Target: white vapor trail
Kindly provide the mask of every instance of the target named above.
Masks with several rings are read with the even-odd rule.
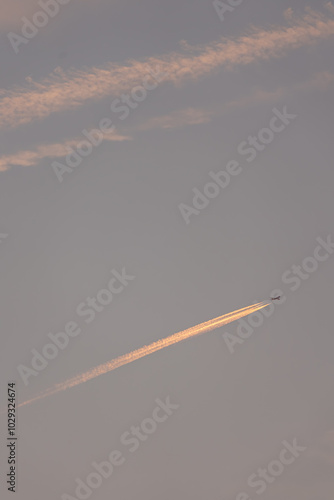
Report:
[[[268,302],[264,301],[218,317],[192,327],[174,334],[166,338],[157,341],[114,359],[98,366],[82,374],[76,376],[64,382],[57,384],[53,387],[48,389],[35,397],[20,404],[18,406],[23,406],[52,395],[64,390],[68,389],[116,369],[124,365],[132,362],[162,349],[195,336],[203,334],[225,325],[245,316],[253,313],[267,306]]]

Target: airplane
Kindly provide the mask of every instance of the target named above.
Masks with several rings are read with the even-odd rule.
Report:
[[[280,300],[280,296],[273,298],[271,298],[272,301],[276,300]]]

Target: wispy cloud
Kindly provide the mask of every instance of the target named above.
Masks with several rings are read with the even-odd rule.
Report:
[[[334,35],[334,19],[328,18],[322,13],[308,9],[301,18],[295,18],[291,12],[287,26],[272,28],[268,30],[255,29],[247,35],[234,39],[223,38],[208,45],[189,48],[185,44],[183,52],[173,52],[160,57],[150,57],[142,61],[131,60],[123,64],[109,63],[100,68],[94,67],[88,69],[64,71],[59,67],[46,78],[38,82],[29,78],[26,85],[7,90],[0,90],[0,126],[15,127],[39,119],[43,119],[53,113],[76,108],[89,101],[98,100],[110,95],[116,95],[131,88],[139,82],[149,73],[148,68],[159,68],[164,75],[163,81],[177,85],[187,80],[193,80],[222,68],[230,69],[238,65],[245,65],[258,61],[281,57],[290,50],[309,45]]]
[[[165,129],[177,129],[185,126],[209,123],[215,117],[223,114],[234,108],[241,108],[256,105],[260,103],[274,102],[280,99],[285,98],[295,92],[309,92],[315,90],[326,90],[329,86],[334,84],[334,74],[327,72],[316,73],[312,78],[302,82],[283,87],[279,87],[273,90],[266,90],[259,88],[254,89],[250,94],[239,99],[225,103],[221,105],[217,105],[213,108],[196,108],[190,107],[182,110],[178,110],[165,115],[151,118],[145,122],[138,126],[138,130]]]
[[[302,82],[298,82],[290,85],[278,87],[274,90],[270,91],[258,88],[254,90],[251,94],[241,99],[229,102],[227,105],[228,108],[233,107],[242,107],[249,106],[263,102],[270,102],[284,97],[285,98],[296,92],[310,92],[316,90],[325,90],[334,83],[334,74],[327,72],[321,72],[315,74],[310,78]]]
[[[40,161],[46,158],[59,158],[64,157],[69,153],[69,148],[75,148],[83,139],[78,138],[76,139],[70,140],[60,143],[46,144],[38,146],[35,150],[24,150],[13,154],[0,157],[0,171],[6,171],[10,168],[15,165],[24,167],[37,165]],[[107,135],[104,135],[103,140],[108,141],[120,141],[131,140],[131,137],[119,134],[115,132]]]
[[[282,87],[272,90],[266,90],[258,88],[254,89],[250,94],[240,99],[228,102],[220,106],[216,106],[213,108],[199,108],[189,107],[182,110],[178,110],[162,116],[153,117],[131,130],[132,132],[139,131],[145,131],[155,129],[178,129],[186,126],[203,124],[208,123],[216,116],[220,116],[231,109],[252,106],[260,103],[275,102],[279,99],[285,98],[295,92],[309,92],[315,90],[325,90],[329,87],[334,84],[334,74],[327,72],[316,73],[312,78],[300,83],[296,83],[290,86]],[[77,138],[58,143],[46,144],[38,146],[33,150],[26,150],[8,155],[0,156],[0,172],[8,170],[12,165],[25,166],[35,166],[42,160],[46,158],[59,158],[64,157],[69,153],[68,148],[75,148],[82,139]],[[111,141],[121,141],[132,140],[131,136],[121,133],[113,132],[104,136],[104,140]]]
[[[190,107],[183,110],[178,110],[168,114],[159,117],[155,117],[148,120],[142,124],[137,128],[140,130],[148,130],[157,128],[164,129],[180,128],[186,125],[192,125],[206,123],[210,122],[213,115],[213,111],[206,109],[194,108]]]

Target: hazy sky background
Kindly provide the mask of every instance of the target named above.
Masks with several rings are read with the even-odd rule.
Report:
[[[287,300],[231,355],[222,334],[238,332],[236,323],[162,351],[72,389],[18,410],[17,500],[58,500],[65,492],[75,497],[75,478],[85,479],[92,470],[91,463],[106,460],[113,449],[122,450],[127,461],[89,497],[93,499],[235,500],[240,492],[246,492],[252,500],[260,496],[246,484],[249,476],[278,457],[283,441],[295,439],[308,449],[261,495],[264,500],[331,500],[334,488],[333,328],[332,323],[334,253],[294,292],[281,275],[313,254],[318,239],[333,234],[333,168],[334,6],[318,0],[248,0],[220,20],[211,1],[195,0],[71,0],[16,54],[8,39],[8,32],[21,33],[23,15],[30,19],[40,8],[36,0],[1,0],[0,39],[1,76],[0,101],[0,233],[9,235],[0,239],[1,409],[6,407],[6,382],[16,379],[19,402],[99,364],[201,322],[268,298],[273,289],[281,289]],[[102,118],[110,118],[116,126],[115,140],[106,140],[60,183],[51,165],[54,160],[65,163],[59,152],[83,139],[82,130],[96,128]],[[31,349],[43,350],[50,332],[57,333],[71,320],[78,322],[83,331],[25,387],[16,368],[21,364],[31,366]],[[187,226],[179,210],[180,202],[191,206],[194,187],[202,192],[211,171],[225,170],[228,161],[237,159],[244,170],[198,215],[193,215]],[[167,398],[180,406],[133,455],[120,442],[121,434],[151,415],[157,398]],[[143,81],[148,63],[168,70],[169,76],[124,120],[110,110],[111,102]],[[76,314],[77,305],[107,286],[112,270],[123,270],[136,277],[89,325]],[[269,124],[274,108],[284,111],[298,116],[250,163],[238,151],[239,144]],[[12,498],[6,488],[6,417],[2,415],[1,498]]]

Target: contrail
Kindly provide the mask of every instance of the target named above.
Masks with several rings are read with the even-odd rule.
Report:
[[[84,373],[76,376],[62,383],[56,385],[33,398],[18,405],[20,407],[52,395],[80,384],[107,373],[126,364],[130,363],[164,348],[198,335],[206,333],[259,310],[267,306],[268,302],[264,301],[235,311],[218,317],[174,334],[166,338],[157,341],[145,346],[100,365]]]

